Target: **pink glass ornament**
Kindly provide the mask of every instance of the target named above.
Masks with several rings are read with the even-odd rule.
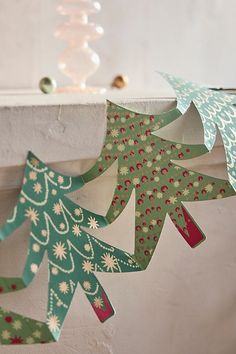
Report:
[[[86,82],[87,78],[96,72],[100,64],[99,56],[88,46],[88,42],[94,40],[99,39],[103,34],[103,29],[101,26],[88,22],[88,15],[99,12],[101,8],[99,2],[90,0],[61,0],[61,4],[58,6],[57,10],[61,15],[69,17],[69,21],[60,26],[55,33],[55,36],[60,39],[68,42],[68,47],[60,54],[58,65],[61,72],[72,80],[73,86],[62,88],[58,91],[67,92],[65,91],[83,92],[102,93],[106,90],[103,88],[86,86]]]

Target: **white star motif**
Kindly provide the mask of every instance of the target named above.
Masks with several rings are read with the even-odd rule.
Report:
[[[69,290],[69,286],[64,280],[63,282],[59,283],[59,289],[61,293],[66,294],[67,294]]]
[[[33,189],[36,194],[38,194],[42,193],[42,185],[38,182],[33,185]]]
[[[103,306],[103,301],[101,297],[95,297],[94,302],[94,306],[97,308],[102,308]]]
[[[74,235],[78,237],[79,236],[81,235],[81,231],[79,225],[75,224],[74,224],[72,228],[72,231]]]
[[[55,246],[54,244],[53,247],[53,252],[55,257],[60,259],[60,260],[68,258],[66,256],[67,252],[66,251],[65,243],[60,242],[56,242]]]
[[[182,192],[184,196],[187,196],[189,194],[189,190],[185,188]]]
[[[90,216],[88,219],[88,222],[89,228],[93,229],[97,229],[99,225],[98,222],[94,217]]]
[[[47,324],[50,330],[50,331],[54,332],[59,330],[60,326],[60,322],[58,316],[54,315],[51,315],[47,320]]]
[[[35,225],[37,225],[37,223],[39,220],[39,215],[37,211],[37,210],[34,209],[30,207],[27,210],[26,208],[25,216],[29,218],[34,224]]]
[[[32,181],[36,181],[37,177],[37,172],[33,171],[30,171],[29,176],[29,177]]]
[[[60,203],[55,203],[53,206],[53,211],[56,215],[60,215],[62,211],[62,209]]]
[[[83,271],[87,273],[87,274],[91,273],[94,269],[94,265],[90,262],[92,261],[84,260],[82,266]]]
[[[106,271],[111,271],[118,270],[119,268],[117,259],[112,255],[109,253],[105,253],[107,254],[103,254],[103,256],[101,256],[102,261],[100,262],[102,263],[104,268],[106,268]]]
[[[16,330],[20,330],[22,328],[22,324],[20,320],[16,320],[12,323],[12,327]]]

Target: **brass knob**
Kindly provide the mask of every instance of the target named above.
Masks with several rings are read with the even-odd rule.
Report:
[[[124,75],[117,75],[113,80],[111,84],[111,87],[116,87],[114,88],[122,89],[128,85],[128,81],[129,81],[128,77]]]

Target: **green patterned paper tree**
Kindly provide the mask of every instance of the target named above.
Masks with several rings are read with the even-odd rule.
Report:
[[[109,223],[113,222],[121,213],[128,203],[131,193],[135,188],[135,259],[145,269],[150,261],[160,236],[167,213],[176,227],[190,246],[194,247],[204,240],[204,235],[181,202],[188,201],[199,201],[222,198],[234,195],[234,190],[227,181],[204,175],[179,166],[171,160],[181,160],[193,158],[206,153],[208,149],[203,145],[187,145],[164,140],[151,133],[165,125],[165,119],[158,121],[153,115],[145,116],[108,102],[107,107],[107,129],[105,141],[102,151],[94,166],[82,176],[85,183],[89,182],[105,172],[116,160],[118,161],[117,182],[112,201],[106,216]]]
[[[114,314],[113,308],[106,294],[94,273],[95,272],[130,272],[142,270],[129,254],[99,240],[83,230],[83,227],[94,229],[104,227],[108,225],[106,218],[88,211],[70,200],[64,195],[82,187],[84,183],[80,177],[65,176],[57,173],[38,160],[33,154],[29,153],[22,187],[17,204],[12,215],[0,229],[0,239],[3,240],[10,235],[28,218],[31,222],[31,227],[28,250],[28,254],[22,277],[18,278],[0,278],[0,292],[5,293],[20,290],[28,286],[36,275],[46,251],[48,256],[48,302],[47,319],[45,323],[30,319],[18,314],[0,309],[0,341],[4,344],[25,344],[38,343],[58,340],[64,319],[68,311],[78,283],[79,283],[99,319],[103,322]]]
[[[225,150],[227,165],[229,180],[234,189],[236,190],[236,96],[227,94],[221,91],[216,91],[189,81],[168,74],[162,73],[160,74],[166,79],[176,92],[177,96],[177,108],[184,114],[193,102],[197,109],[202,120],[204,132],[204,140],[206,147],[210,150],[213,148],[217,133],[217,128],[218,128],[222,138]]]

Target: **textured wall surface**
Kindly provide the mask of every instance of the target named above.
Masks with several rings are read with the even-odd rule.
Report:
[[[91,43],[92,47],[100,54],[102,63],[101,68],[91,80],[94,84],[107,85],[117,73],[127,74],[131,81],[131,86],[146,87],[154,86],[157,90],[164,85],[162,80],[155,74],[155,70],[165,71],[209,84],[235,86],[235,65],[236,53],[235,30],[235,19],[236,5],[234,0],[181,0],[177,1],[169,0],[164,1],[158,0],[145,1],[141,0],[101,0],[102,12],[90,18],[92,22],[100,23],[104,27],[105,35],[100,41]],[[26,0],[0,0],[0,44],[1,48],[0,63],[0,88],[35,87],[42,76],[49,75],[55,77],[60,84],[66,81],[57,69],[57,58],[65,43],[57,40],[52,35],[59,23],[65,21],[54,11],[60,0],[40,0],[36,1]]]

